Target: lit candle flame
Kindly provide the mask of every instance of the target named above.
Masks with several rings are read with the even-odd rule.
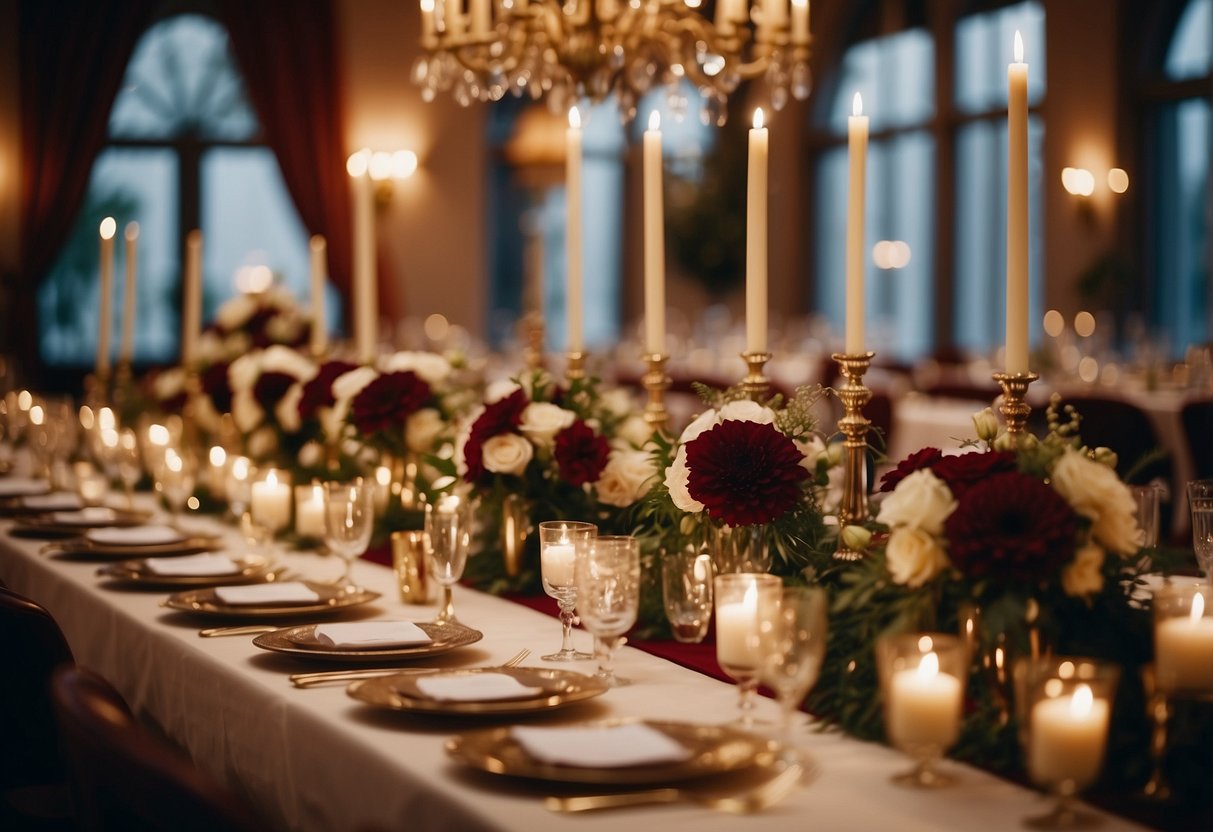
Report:
[[[1023,63],[1023,58],[1024,50],[1022,38],[1020,32],[1016,30],[1014,38],[1014,45],[1013,49],[1014,59],[1016,63]]]
[[[1198,592],[1193,595],[1192,602],[1190,609],[1190,621],[1195,622],[1203,617],[1205,606],[1205,600],[1202,594]]]
[[[1076,689],[1071,699],[1070,708],[1070,714],[1072,717],[1079,718],[1087,717],[1091,712],[1093,708],[1093,694],[1089,685],[1085,684],[1079,684]]]
[[[939,665],[938,654],[931,652],[923,656],[917,668],[916,673],[917,677],[921,679],[927,679],[934,678],[939,672]]]
[[[747,588],[743,598],[743,607],[746,612],[757,615],[757,583],[751,582]]]
[[[218,468],[224,465],[226,460],[226,450],[221,446],[212,446],[209,451],[208,455],[210,464],[214,467]]]
[[[862,116],[862,98],[860,92],[855,92],[853,99],[853,103],[852,114],[855,116]]]
[[[762,108],[756,108],[753,119],[753,129],[764,129],[764,114]]]
[[[660,115],[659,111],[655,110],[650,113],[648,130],[655,131],[660,130]]]
[[[581,118],[580,113],[577,107],[574,106],[570,108],[568,117],[569,127],[572,129],[581,129]]]
[[[100,224],[100,236],[104,239],[108,240],[113,238],[116,233],[117,224],[113,217],[105,217]]]
[[[268,473],[266,478],[266,482],[268,486],[272,487],[277,486],[278,480],[277,473],[275,469],[271,469]]]

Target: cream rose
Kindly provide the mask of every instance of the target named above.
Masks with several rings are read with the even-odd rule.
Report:
[[[279,344],[291,343],[298,340],[303,331],[304,323],[303,319],[296,315],[288,312],[274,316],[266,323],[266,333],[271,340]]]
[[[724,405],[719,412],[719,421],[733,420],[748,421],[760,424],[773,424],[775,420],[775,412],[769,408],[749,400],[737,400]]]
[[[415,453],[425,453],[432,452],[435,444],[445,427],[445,423],[440,412],[434,408],[423,408],[408,416],[405,427],[405,439],[409,450]]]
[[[905,527],[894,530],[890,536],[886,548],[886,564],[893,581],[898,584],[913,587],[919,587],[931,580],[949,564],[946,554],[933,536],[920,529]]]
[[[234,394],[238,394],[251,391],[262,371],[261,361],[263,354],[260,350],[242,355],[234,360],[229,366],[227,372],[229,384]]]
[[[420,378],[433,386],[446,379],[452,372],[451,364],[447,359],[434,353],[414,351],[402,351],[389,356],[383,365],[384,371],[388,373],[393,372],[412,371]]]
[[[618,426],[616,432],[616,441],[624,443],[632,447],[642,447],[652,438],[652,429],[642,416],[638,414],[632,414],[625,418]]]
[[[318,373],[318,368],[313,361],[301,353],[294,349],[280,345],[275,345],[267,348],[262,355],[261,372],[282,372],[304,382],[311,380]]]
[[[1138,551],[1143,541],[1143,535],[1137,524],[1135,513],[1136,506],[1131,493],[1111,467],[1091,459],[1078,451],[1068,448],[1054,465],[1051,477],[1052,485],[1077,513],[1091,520],[1093,537],[1103,546],[1122,555],[1130,555]]]
[[[467,473],[468,469],[465,456],[465,449],[470,436],[471,429],[475,422],[483,413],[485,409],[483,406],[478,406],[462,421],[456,434],[453,452],[457,475],[462,479]]]
[[[596,485],[599,501],[605,504],[623,508],[629,506],[643,498],[648,491],[657,472],[651,456],[648,452],[639,450],[612,451]]]
[[[679,439],[680,444],[684,445],[692,441],[704,432],[716,426],[719,422],[717,410],[709,409],[695,418],[683,431]]]
[[[1061,577],[1063,589],[1068,596],[1077,597],[1091,595],[1102,590],[1104,581],[1102,571],[1105,555],[1104,550],[1097,544],[1089,544],[1078,549],[1070,563],[1063,568]]]
[[[247,448],[249,456],[255,460],[262,461],[272,458],[278,450],[278,439],[274,430],[268,426],[263,426],[247,438]]]
[[[156,376],[153,383],[154,397],[159,401],[166,401],[180,394],[184,388],[185,380],[185,371],[178,366],[164,371]]]
[[[956,509],[957,502],[945,483],[928,470],[923,469],[912,473],[903,479],[889,496],[884,499],[876,520],[892,527],[903,526],[921,530],[929,534],[936,535],[942,533],[944,520]]]
[[[557,433],[573,424],[577,414],[553,404],[545,402],[533,402],[522,411],[519,427],[520,432],[537,444],[545,446],[551,443]]]
[[[503,379],[490,383],[485,391],[485,404],[492,404],[497,402],[506,398],[521,388],[519,384],[512,380],[507,379]]]
[[[533,456],[533,447],[529,441],[520,435],[511,432],[494,436],[485,441],[482,446],[483,462],[485,469],[491,472],[510,475],[522,475]]]

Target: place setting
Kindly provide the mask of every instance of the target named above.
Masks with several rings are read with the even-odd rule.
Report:
[[[267,582],[281,578],[286,572],[284,567],[276,566],[269,558],[250,554],[234,556],[221,553],[204,552],[198,554],[170,557],[150,557],[105,564],[97,569],[96,574],[109,582],[129,587],[154,589],[215,586]]]
[[[71,559],[96,560],[130,559],[132,555],[166,557],[190,555],[212,551],[219,547],[221,540],[218,535],[201,533],[186,533],[173,526],[162,524],[132,525],[126,526],[105,525],[97,528],[82,530],[75,527],[72,538],[47,544],[41,550],[44,554]]]
[[[378,661],[402,661],[438,655],[479,642],[484,637],[482,632],[455,622],[415,622],[404,620],[364,620],[366,621],[332,622],[289,626],[262,633],[252,640],[258,648],[300,659],[347,663],[362,663]],[[379,593],[371,593],[376,599]]]

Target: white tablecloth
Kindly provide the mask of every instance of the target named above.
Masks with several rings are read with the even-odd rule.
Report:
[[[247,637],[198,638],[198,627],[214,624],[162,608],[163,593],[103,588],[95,574],[96,564],[58,560],[37,553],[41,543],[7,537],[8,521],[0,522],[0,576],[11,588],[41,601],[61,623],[79,663],[109,677],[138,714],[155,722],[188,751],[201,768],[243,794],[272,824],[290,830],[539,830],[575,828],[586,831],[635,829],[754,830],[895,830],[899,832],[1019,830],[1022,817],[1045,809],[1045,798],[977,770],[949,762],[944,765],[961,777],[957,788],[919,793],[890,785],[889,776],[908,768],[908,760],[893,750],[800,726],[781,738],[809,750],[820,771],[812,784],[772,810],[743,820],[689,804],[612,811],[574,817],[552,814],[542,807],[543,784],[526,785],[464,769],[447,758],[442,745],[451,733],[496,723],[419,718],[369,709],[349,698],[340,686],[303,690],[292,688],[286,675],[308,667],[257,649]],[[557,724],[617,715],[714,723],[735,717],[735,688],[626,646],[617,657],[617,671],[634,682],[587,704],[530,720],[531,724]],[[559,630],[556,620],[502,599],[457,587],[454,600],[460,619],[486,633],[482,642],[425,664],[489,664],[503,661],[525,646],[534,651],[528,664],[543,664],[534,657],[557,646]],[[404,606],[395,599],[390,570],[360,561],[354,571],[356,581],[384,593],[383,599],[361,610],[361,615],[430,618],[433,608]],[[331,578],[340,573],[338,561],[309,554],[290,554],[285,562],[308,577]],[[1102,828],[1114,832],[1138,827],[1111,817]],[[775,703],[760,701],[759,716],[776,719]],[[589,648],[588,635],[578,631],[579,648]],[[590,672],[589,662],[572,666]]]

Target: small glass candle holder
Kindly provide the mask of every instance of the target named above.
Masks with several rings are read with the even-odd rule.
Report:
[[[965,681],[968,675],[969,655],[964,641],[957,636],[935,633],[910,633],[883,637],[876,643],[877,665],[883,700],[886,733],[891,744],[914,758],[916,765],[911,771],[894,776],[893,783],[916,788],[934,788],[951,785],[955,778],[937,771],[936,763],[958,738],[961,725]]]
[[[591,523],[576,521],[544,521],[539,524],[540,542],[541,575],[544,592],[558,601],[562,629],[562,647],[556,652],[541,657],[547,661],[568,661],[590,659],[593,655],[578,651],[573,647],[572,626],[576,622],[577,588],[575,579],[576,549],[577,543],[597,536],[597,526]]]
[[[753,698],[764,663],[764,643],[777,617],[782,591],[782,582],[779,577],[764,573],[729,573],[716,576],[714,580],[714,598],[716,621],[716,653],[719,666],[738,683],[740,716],[737,724],[744,729],[753,728]]]
[[[291,478],[289,472],[274,468],[269,468],[256,471],[250,486],[248,515],[252,528],[267,540],[272,538],[282,530],[290,527],[292,501]]]
[[[299,537],[314,540],[323,540],[326,532],[325,509],[325,492],[324,487],[318,480],[311,483],[294,486],[295,532]]]
[[[1026,826],[1041,829],[1071,828],[1095,825],[1099,818],[1076,808],[1074,796],[1098,777],[1106,750],[1109,721],[1120,670],[1115,665],[1084,658],[1053,657],[1035,664],[1031,671],[1025,693],[1026,727],[1026,767],[1031,780],[1055,796],[1055,806],[1046,814],[1025,819]]]
[[[76,492],[84,506],[89,507],[101,506],[104,502],[109,490],[110,484],[106,472],[91,462],[82,460],[72,463],[72,469]]]
[[[699,643],[705,638],[711,619],[713,603],[713,589],[714,569],[711,555],[706,551],[689,548],[681,552],[667,554],[662,561],[662,583],[664,608],[674,636],[677,641],[685,643]]]
[[[393,559],[393,564],[402,603],[411,604],[426,604],[430,600],[426,577],[425,563],[427,550],[425,532],[418,530],[392,532],[390,537]]]
[[[1155,664],[1155,686],[1161,692],[1171,696],[1213,697],[1213,588],[1206,583],[1180,587],[1168,586],[1153,595]]]

